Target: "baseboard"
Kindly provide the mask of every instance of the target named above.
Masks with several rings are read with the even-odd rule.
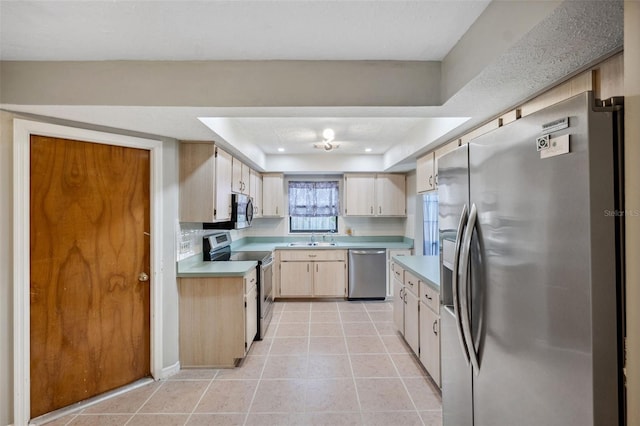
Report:
[[[160,373],[160,377],[155,378],[156,380],[160,380],[165,379],[172,376],[176,374],[180,371],[180,362],[178,361],[172,365],[163,368]]]

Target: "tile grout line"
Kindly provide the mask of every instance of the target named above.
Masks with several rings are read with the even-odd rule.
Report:
[[[275,325],[276,327],[273,331],[273,336],[270,343],[269,348],[265,356],[265,360],[259,375],[257,382],[256,387],[254,391],[246,413],[244,418],[243,425],[247,424],[249,416],[250,416],[252,407],[261,384],[263,379],[264,371],[268,362],[277,332],[281,323],[281,318],[284,307],[283,305],[283,309],[280,313],[280,317]]]
[[[184,424],[186,426],[189,422],[195,412],[195,411],[201,402],[211,386],[218,375],[219,373],[219,369],[217,369],[215,374],[213,378],[210,379],[209,383],[200,397],[194,406],[191,412],[188,416]]]
[[[162,382],[155,391],[153,391],[131,416],[127,422],[125,422],[124,426],[128,425],[131,421],[140,411],[150,400],[150,399],[169,381],[165,379],[163,380],[159,380]]]
[[[352,360],[347,341],[346,333],[344,327],[344,323],[342,320],[342,314],[340,310],[338,304],[338,315],[343,334],[343,338],[351,372],[351,377],[353,384],[360,417],[360,422],[364,425],[364,420],[362,406],[355,377]]]

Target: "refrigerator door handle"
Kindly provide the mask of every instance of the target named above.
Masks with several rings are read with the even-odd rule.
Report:
[[[469,365],[470,359],[469,353],[463,332],[458,283],[460,254],[461,248],[461,243],[468,217],[468,208],[465,203],[462,210],[457,230],[454,255],[452,277],[453,308],[456,325],[457,333],[459,340],[467,365]]]
[[[477,216],[477,208],[474,202],[471,208],[469,215],[469,219],[465,230],[462,243],[460,264],[461,278],[460,288],[463,290],[464,294],[461,298],[461,319],[464,338],[470,360],[476,375],[479,375],[479,363],[477,353],[475,349],[471,331],[471,323],[469,315],[469,296],[468,292],[469,288],[468,274],[471,240],[473,232],[475,228]]]

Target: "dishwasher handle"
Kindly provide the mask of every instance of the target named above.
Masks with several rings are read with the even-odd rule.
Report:
[[[385,254],[387,250],[349,250],[350,255],[351,254],[360,255],[368,255],[381,254]]]

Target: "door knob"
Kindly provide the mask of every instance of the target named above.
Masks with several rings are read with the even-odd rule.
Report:
[[[138,280],[141,282],[145,282],[149,280],[149,275],[144,272],[141,272],[138,277]]]

